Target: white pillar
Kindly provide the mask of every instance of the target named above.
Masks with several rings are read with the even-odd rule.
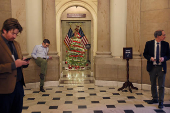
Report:
[[[126,47],[126,29],[127,13],[127,0],[110,0],[110,30],[111,44],[111,48],[112,56],[114,57],[118,57],[123,56],[123,47]]]
[[[26,0],[26,22],[27,38],[27,46],[29,54],[30,55],[35,45],[37,45],[41,44],[43,40],[42,31],[42,0]]]

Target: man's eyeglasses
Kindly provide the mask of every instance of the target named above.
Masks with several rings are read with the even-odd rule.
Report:
[[[47,44],[44,45],[47,47],[49,47],[49,45]]]

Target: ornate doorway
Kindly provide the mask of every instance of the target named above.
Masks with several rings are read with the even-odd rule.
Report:
[[[92,56],[92,52],[91,54],[92,49],[87,47],[86,45],[91,45],[91,21],[87,21],[89,20],[85,21],[63,21],[61,22],[62,28],[62,49],[61,51],[62,55],[61,59],[62,71],[60,78],[60,84],[84,84],[88,83],[89,84],[94,83],[94,79],[93,74],[91,71]]]

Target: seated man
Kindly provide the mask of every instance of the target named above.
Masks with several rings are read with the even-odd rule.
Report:
[[[34,48],[32,54],[31,52],[31,56],[35,59],[35,63],[40,67],[41,67],[40,79],[41,79],[40,84],[40,91],[45,92],[44,88],[43,90],[44,82],[44,78],[46,73],[47,67],[47,59],[52,59],[52,58],[51,56],[47,56],[47,54],[49,50],[50,41],[48,39],[44,39],[42,44],[40,45],[36,45]]]

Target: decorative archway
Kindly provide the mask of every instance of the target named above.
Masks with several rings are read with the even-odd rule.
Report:
[[[85,8],[90,12],[93,18],[93,30],[94,34],[93,32],[94,44],[93,55],[95,55],[95,53],[97,50],[97,6],[93,3],[90,1],[88,1],[88,3],[84,1],[73,1],[63,0],[63,1],[59,3],[56,7],[56,36],[57,50],[59,53],[59,57],[60,55],[60,44],[58,43],[61,43],[61,39],[60,41],[61,37],[61,16],[65,9],[67,9],[69,7],[77,5]]]
[[[97,7],[93,2],[89,0],[83,1],[74,1],[68,0],[64,0],[62,1],[58,4],[57,4],[55,8],[56,8],[56,37],[57,51],[59,56],[61,56],[61,42],[62,44],[61,35],[61,16],[64,11],[68,8],[72,6],[77,6],[75,5],[83,7],[88,10],[91,13],[93,20],[92,19],[93,23],[92,22],[93,29],[92,27],[93,35],[92,34],[93,41],[93,56],[94,56],[97,50]],[[61,67],[60,65],[60,69],[61,71]]]

